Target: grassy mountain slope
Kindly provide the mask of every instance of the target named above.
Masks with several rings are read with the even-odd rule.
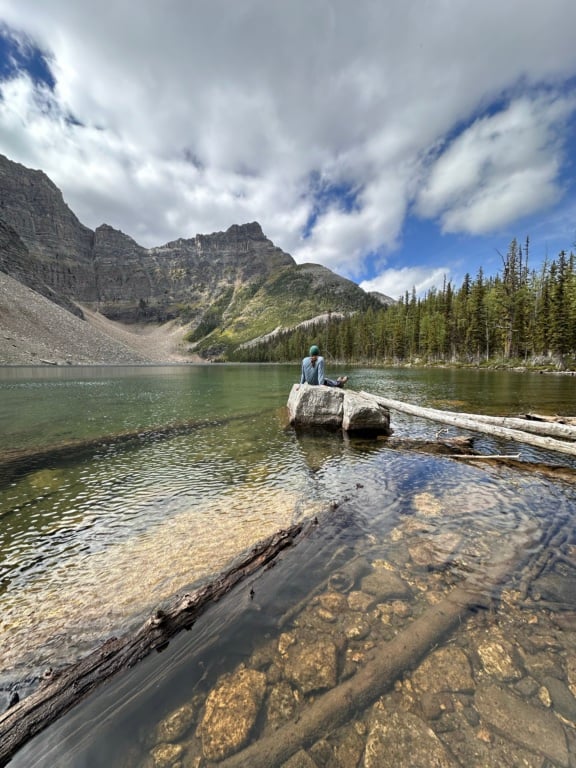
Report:
[[[210,323],[200,326],[188,336],[190,340],[196,343],[195,351],[209,356],[225,356],[228,351],[280,328],[288,329],[323,313],[349,313],[364,310],[370,306],[381,307],[381,301],[367,294],[354,283],[333,273],[325,267],[313,264],[302,264],[282,269],[259,285],[239,288],[230,292],[213,305]]]

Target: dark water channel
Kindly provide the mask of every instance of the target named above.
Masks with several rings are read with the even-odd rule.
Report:
[[[33,692],[46,666],[57,670],[97,647],[106,637],[126,633],[175,596],[203,584],[256,541],[295,522],[319,521],[269,569],[255,575],[213,606],[164,650],[117,676],[22,748],[11,761],[14,766],[138,766],[175,768],[243,765],[366,768],[393,766],[536,766],[576,766],[576,485],[532,471],[476,464],[389,447],[386,441],[343,440],[340,436],[298,437],[285,426],[284,404],[296,370],[280,366],[208,366],[159,368],[0,371],[1,458],[19,457],[18,471],[7,470],[0,491],[0,697]],[[350,377],[352,387],[435,408],[502,415],[526,412],[573,414],[574,380],[568,377],[516,373],[437,370],[356,370]],[[521,452],[522,461],[575,468],[570,458],[477,435],[474,446],[485,453]],[[392,413],[395,436],[434,440],[442,425]],[[444,436],[462,433],[450,427]]]

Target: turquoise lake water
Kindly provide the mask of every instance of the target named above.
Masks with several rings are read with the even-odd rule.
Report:
[[[471,543],[522,534],[532,526],[543,529],[561,515],[573,519],[573,488],[531,475],[490,468],[484,469],[415,452],[389,450],[385,441],[343,440],[341,436],[299,437],[287,426],[286,399],[300,371],[295,366],[209,365],[199,366],[48,368],[0,368],[0,463],[20,458],[0,479],[0,694],[5,704],[15,690],[23,696],[33,690],[46,667],[58,669],[90,652],[108,637],[133,630],[160,604],[205,582],[255,542],[286,526],[338,509],[317,546],[325,578],[326,563],[348,549],[361,552],[378,549],[380,559],[392,559],[390,533],[401,519],[439,503],[452,511],[440,520],[431,514],[427,521],[432,536],[473,537],[462,549],[468,573],[482,582],[486,562]],[[420,405],[450,410],[513,416],[529,412],[573,414],[574,377],[507,372],[436,369],[352,369],[348,386]],[[279,611],[301,596],[316,577],[295,548],[290,588],[274,598]],[[434,441],[442,425],[392,412],[394,436]],[[524,446],[511,446],[526,460],[573,467],[572,460]],[[61,765],[110,765],[110,751],[104,751],[101,764],[89,750],[67,761],[63,752]],[[475,447],[485,453],[511,452],[505,442],[476,434]],[[252,616],[246,637],[270,629],[261,617]],[[32,746],[22,752],[22,765],[42,765]],[[223,638],[229,659],[241,653],[238,639],[231,645]],[[116,755],[121,753],[121,737],[107,734]],[[138,728],[151,716],[143,702]],[[447,428],[445,437],[462,431]],[[160,685],[155,671],[152,687]]]

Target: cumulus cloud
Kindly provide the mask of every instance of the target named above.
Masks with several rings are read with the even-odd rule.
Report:
[[[538,96],[532,99],[518,98],[505,109],[476,121],[456,138],[439,157],[432,166],[428,180],[417,196],[418,211],[425,217],[441,217],[443,231],[479,234],[496,230],[503,225],[539,210],[544,209],[559,198],[562,192],[559,173],[564,145],[557,129],[573,111],[575,106],[574,98]]]
[[[0,151],[19,162],[44,170],[60,187],[68,204],[88,227],[107,222],[149,246],[258,219],[268,236],[298,260],[320,262],[354,279],[374,275],[375,270],[393,267],[387,274],[413,278],[393,264],[407,218],[413,212],[438,221],[445,232],[483,233],[550,205],[561,196],[560,169],[563,157],[562,131],[575,104],[563,93],[576,68],[576,47],[573,43],[576,7],[572,0],[551,0],[547,5],[508,0],[382,3],[365,0],[293,0],[289,3],[271,3],[267,0],[167,0],[163,3],[141,0],[136,13],[129,0],[102,0],[95,6],[73,0],[0,0],[0,18],[14,34],[25,35],[43,52],[55,82],[42,85],[23,67],[0,82]],[[337,191],[349,190],[351,201]]]
[[[442,267],[431,269],[424,267],[403,267],[386,269],[373,279],[363,281],[359,284],[365,291],[382,293],[391,298],[398,299],[404,296],[407,291],[411,296],[413,290],[418,297],[425,295],[428,290],[443,285],[444,281],[450,280],[450,270]]]

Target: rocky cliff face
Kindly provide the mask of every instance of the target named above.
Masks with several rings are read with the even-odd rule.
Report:
[[[84,291],[92,289],[92,298],[94,298],[92,273],[92,251],[93,234],[90,229],[82,225],[63,200],[62,194],[49,178],[41,171],[30,170],[0,155],[0,221],[16,232],[26,247],[29,256],[15,264],[21,275],[27,275],[30,282],[22,281],[28,286],[36,289],[32,282],[50,287],[62,304],[79,297]],[[10,269],[3,268],[7,273],[16,276]]]
[[[47,276],[43,265],[34,258],[26,245],[16,231],[0,220],[0,271],[12,277],[29,288],[76,315],[82,318],[82,313],[78,306],[64,294],[55,289],[43,279]]]
[[[142,248],[130,238],[104,224],[95,231],[93,253],[97,300],[93,302],[87,297],[82,301],[89,301],[110,318],[126,321],[152,319],[161,320],[170,319],[183,312],[190,318],[201,316],[203,311],[228,291],[240,285],[259,284],[276,270],[295,265],[293,259],[274,245],[263,233],[259,224],[234,225],[224,232],[198,236],[192,239],[181,239],[153,249]]]
[[[6,227],[4,241],[9,230],[21,241],[25,249],[8,248],[0,257],[1,269],[33,289],[46,286],[63,305],[77,302],[87,305],[114,319],[126,321],[171,319],[184,310],[192,317],[200,315],[207,305],[232,286],[262,281],[276,270],[294,265],[294,260],[265,237],[259,224],[234,225],[224,232],[178,240],[154,249],[143,248],[131,238],[107,225],[100,226],[94,232],[82,225],[66,204],[59,190],[43,172],[31,170],[0,155],[0,223]]]

